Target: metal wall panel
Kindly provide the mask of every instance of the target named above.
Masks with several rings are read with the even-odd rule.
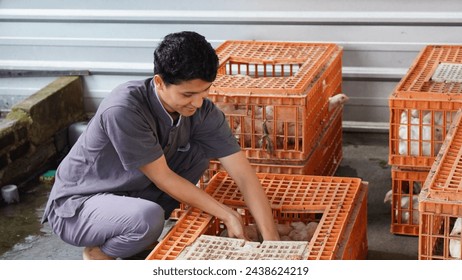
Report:
[[[410,0],[406,1],[367,0],[351,1],[336,0],[330,1],[299,0],[287,1],[278,0],[192,1],[187,0],[171,1],[127,1],[89,0],[75,1],[49,0],[36,1],[4,0],[0,2],[0,70],[27,70],[40,71],[37,75],[52,71],[75,71],[88,70],[91,74],[84,77],[85,87],[85,107],[88,112],[94,111],[105,96],[118,84],[127,80],[143,78],[152,75],[152,53],[155,46],[168,33],[183,30],[193,30],[203,34],[215,46],[228,39],[287,41],[335,42],[344,48],[343,66],[344,92],[351,97],[345,109],[344,119],[349,122],[362,122],[387,123],[389,118],[388,107],[388,97],[422,48],[428,44],[462,44],[459,34],[462,34],[462,1],[450,0],[443,2]],[[19,78],[0,78],[0,97],[18,94],[27,95],[28,91],[24,89]],[[30,87],[29,94],[33,93],[34,87]]]

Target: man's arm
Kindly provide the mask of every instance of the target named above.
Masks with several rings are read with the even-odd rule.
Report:
[[[272,214],[271,208],[268,199],[254,170],[245,156],[241,151],[219,159],[221,163],[230,176],[233,178],[243,195],[246,204],[255,220],[264,240],[280,240],[280,239]]]
[[[244,238],[243,223],[241,217],[237,212],[217,201],[203,190],[199,188],[187,180],[178,175],[169,168],[163,155],[158,159],[139,168],[157,187],[168,194],[175,199],[186,204],[200,209],[218,218],[224,222],[228,230],[229,237]]]

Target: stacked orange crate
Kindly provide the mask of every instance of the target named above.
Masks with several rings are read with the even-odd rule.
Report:
[[[260,41],[226,41],[215,49],[219,58],[218,75],[210,90],[209,98],[224,112],[232,131],[256,172],[333,176],[342,159],[342,124],[343,106],[329,107],[329,98],[340,93],[342,88],[342,59],[343,49],[335,44],[327,43],[281,42]],[[200,185],[203,189],[211,177],[222,168],[218,160],[212,160],[208,169],[201,180]],[[181,213],[174,213],[174,219]],[[184,210],[185,206],[181,205],[180,209]]]
[[[404,170],[395,166],[392,169],[392,195],[393,193],[392,202],[392,207],[391,218],[392,216],[391,232],[407,235],[418,236],[419,226],[419,215],[418,206],[419,208],[418,196],[427,177],[429,171],[411,170]]]
[[[337,169],[343,157],[342,150],[342,114],[343,110],[340,106],[335,111],[323,131],[319,134],[319,138],[308,157],[309,158],[298,165],[284,159],[280,159],[276,162],[266,164],[264,163],[256,163],[251,160],[251,164],[257,173],[275,173],[290,174],[309,175],[332,176]],[[212,160],[207,175],[210,178],[216,173],[223,170],[219,161]]]
[[[313,236],[309,242],[307,260],[360,259],[365,259],[367,255],[367,183],[358,178],[301,175],[273,174],[258,173],[258,176],[269,199],[275,220],[281,224],[289,224],[293,222],[318,222],[317,226]],[[196,208],[189,208],[180,218],[176,224],[159,244],[154,249],[146,259],[153,260],[169,260],[176,259],[186,247],[194,243],[197,238],[204,234],[208,235],[219,236],[225,228],[220,220]],[[255,223],[236,185],[226,172],[219,172],[211,179],[206,190],[212,197],[234,209],[243,216],[243,220],[246,225]]]
[[[449,259],[461,259],[462,239],[462,158],[462,111],[459,111],[456,116],[446,137],[442,147],[432,167],[419,197],[419,207],[421,223],[419,234],[419,258],[424,260]]]
[[[219,73],[211,89],[209,98],[223,109],[233,131],[247,157],[254,163],[278,163],[282,159],[288,162],[302,162],[307,160],[328,122],[334,113],[329,111],[328,99],[341,91],[342,73],[342,49],[335,44],[243,41],[226,41],[216,49],[220,60]]]
[[[419,193],[419,189],[414,187],[428,173],[441,146],[456,112],[462,105],[462,46],[440,45],[429,45],[422,50],[407,73],[397,86],[389,98],[390,114],[389,157],[389,164],[393,166],[392,177],[394,177],[392,188],[392,211],[391,232],[396,234],[417,235],[419,224],[412,221],[415,216],[417,207],[411,198]],[[409,217],[408,222],[403,223],[401,214],[396,213],[405,213]],[[401,173],[400,178],[414,178],[412,179],[396,179],[395,173]],[[408,185],[403,189],[399,184]],[[410,203],[404,203],[407,198]]]

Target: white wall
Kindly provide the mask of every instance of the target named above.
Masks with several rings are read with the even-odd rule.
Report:
[[[343,68],[343,90],[351,98],[345,109],[344,120],[351,122],[385,123],[389,122],[388,97],[422,48],[428,44],[462,44],[462,1],[454,0],[443,1],[415,0],[402,1],[392,0],[364,0],[354,1],[342,0],[326,1],[304,0],[276,0],[190,1],[186,0],[170,1],[125,1],[83,0],[77,1],[47,0],[37,1],[3,0],[0,4],[0,69],[15,70],[35,70],[48,71],[89,70],[91,75],[85,77],[85,104],[87,112],[93,111],[114,86],[126,80],[148,77],[152,72],[152,51],[162,37],[171,32],[183,30],[194,30],[204,35],[215,47],[225,40],[315,41],[334,42],[344,47]],[[0,78],[0,96],[31,93],[42,85],[46,79],[26,78]],[[52,76],[60,72],[48,74]]]

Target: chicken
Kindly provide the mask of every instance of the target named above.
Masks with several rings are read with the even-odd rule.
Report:
[[[409,193],[415,194],[419,194],[421,190],[421,187],[422,183],[417,181],[410,181],[405,180],[401,181],[401,192],[399,193],[406,194],[411,194]]]
[[[224,102],[216,102],[215,105],[226,115],[232,114],[234,113],[236,109],[234,104],[232,104]]]
[[[451,238],[449,242],[449,250],[451,257],[459,259],[461,259],[461,241],[462,222],[462,218],[458,217],[460,218],[457,218],[452,230],[451,230],[450,234]]]
[[[288,235],[293,229],[294,228],[290,225],[288,224],[276,224],[277,228],[277,230],[280,236],[288,236]]]
[[[384,203],[390,202],[391,205],[392,202],[392,194],[393,196],[392,190],[389,190],[385,195],[384,199]]]
[[[439,111],[435,111],[437,112],[434,112],[434,122],[435,126],[437,126],[441,127],[442,130],[444,123],[445,122],[446,122],[446,126],[445,129],[447,130],[449,129],[451,124],[455,117],[455,113],[456,115],[457,111],[446,112],[445,117],[444,116],[443,112]]]
[[[421,192],[422,186],[422,182],[420,182],[414,181],[413,184],[412,193],[415,194],[419,194]]]
[[[260,234],[256,225],[257,224],[252,224],[245,226],[244,229],[245,234],[249,239],[250,241],[261,242]]]
[[[419,203],[418,199],[418,195],[412,195],[412,210],[411,208],[410,201],[410,197],[408,196],[403,196],[401,199],[401,223],[409,223],[410,216],[412,211],[412,223],[410,224],[417,225],[419,224],[419,212],[418,207]],[[396,209],[395,215],[397,216],[398,215],[398,211]]]
[[[294,230],[299,230],[297,231],[303,230],[306,225],[304,224],[306,223],[300,222],[292,222],[291,225]]]
[[[238,124],[235,129],[235,134],[240,141],[244,140],[244,147],[252,147],[252,136],[255,136],[255,141],[254,145],[259,148],[265,147],[272,155],[275,147],[273,142],[274,132],[274,125],[273,106],[255,106],[253,116],[251,111],[246,112],[243,121]],[[277,124],[276,130],[279,134],[282,130],[282,124]]]
[[[349,99],[349,98],[346,94],[342,93],[340,93],[328,98],[328,108],[329,112],[342,105],[346,103]]]
[[[415,225],[419,224],[418,196],[419,195],[416,194],[412,195],[412,208],[411,210],[410,201],[410,197],[411,196],[407,195],[401,197],[400,208],[396,208],[395,211],[395,217],[398,218],[398,210],[402,211],[401,212],[401,218],[400,223],[409,223],[410,214],[412,211],[412,222],[411,224]],[[388,202],[392,203],[393,194],[391,189],[386,194],[384,199],[384,203]]]
[[[234,104],[230,104],[225,102],[218,102],[214,104],[225,114],[225,115],[230,123],[230,125],[231,129],[236,130],[240,125],[240,121],[242,118],[247,116],[247,110],[241,106],[238,106]]]
[[[318,226],[318,222],[310,222],[305,225],[303,222],[295,222],[293,223],[292,224],[293,230],[289,233],[288,237],[293,241],[310,241],[314,234]]]
[[[429,125],[422,125],[422,137],[421,137],[420,123],[420,119],[412,117],[410,123],[407,122],[407,113],[406,117],[402,118],[401,122],[402,124],[399,128],[399,138],[405,141],[400,141],[399,153],[404,155],[408,155],[408,139],[410,142],[410,155],[420,155],[419,147],[419,143],[422,143],[422,155],[430,156],[430,147],[431,143],[428,141],[431,140],[430,127]],[[424,141],[421,140],[428,140]]]
[[[306,225],[307,236],[307,241],[310,241],[314,235],[315,232],[318,227],[319,223],[315,222],[311,222]]]
[[[437,114],[430,111],[422,111],[420,115],[417,110],[412,110],[408,117],[408,111],[402,111],[400,118],[400,124],[398,134],[400,139],[399,144],[399,154],[416,156],[420,155],[427,156],[432,156],[432,146],[433,148],[433,155],[436,155],[441,147],[443,137],[442,128],[436,124],[440,118]],[[409,155],[408,146],[410,146],[410,153]],[[419,119],[422,115],[422,120]],[[421,147],[422,151],[419,150]],[[411,118],[409,122],[409,117]]]
[[[236,138],[244,148],[261,148],[265,150],[270,154],[274,154],[275,149],[292,149],[297,141],[301,141],[304,135],[303,124],[303,108],[291,108],[278,110],[278,115],[275,117],[275,107],[271,105],[264,106],[260,105],[239,106],[221,103],[215,104],[225,113]]]

